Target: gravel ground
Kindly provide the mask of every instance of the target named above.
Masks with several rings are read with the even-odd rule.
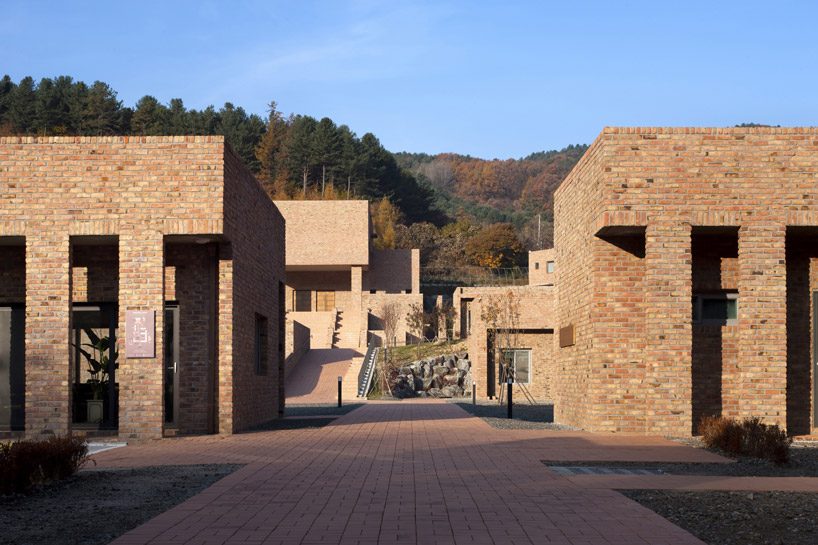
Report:
[[[818,541],[818,494],[782,492],[727,492],[705,491],[627,490],[623,494],[657,513],[711,545],[815,545]]]
[[[481,418],[491,426],[498,429],[535,429],[568,430],[575,429],[570,427],[553,423],[553,405],[543,405],[515,404],[512,409],[513,419],[507,419],[507,406],[494,403],[479,403],[475,405],[470,402],[452,401],[458,406],[473,415]]]
[[[0,543],[7,545],[99,545],[105,544],[203,490],[218,480],[238,469],[239,465],[196,465],[192,466],[166,466],[134,469],[96,470],[91,467],[66,480],[43,487],[26,496],[0,496]]]

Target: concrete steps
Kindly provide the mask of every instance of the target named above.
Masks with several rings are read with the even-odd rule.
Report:
[[[333,348],[347,348],[358,349],[360,346],[360,325],[357,321],[344,316],[343,311],[338,311],[335,323],[335,329],[333,333]]]

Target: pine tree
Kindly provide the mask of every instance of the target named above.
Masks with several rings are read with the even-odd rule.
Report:
[[[24,76],[10,94],[8,102],[8,119],[12,126],[14,132],[20,134],[30,134],[34,132],[34,121],[37,105],[36,88],[33,78]]]
[[[167,126],[169,134],[176,135],[186,135],[191,133],[191,129],[190,116],[183,103],[183,99],[175,98],[170,100],[168,111],[168,121]]]
[[[318,122],[310,116],[296,116],[291,123],[285,147],[286,159],[286,167],[288,174],[288,180],[301,186],[302,195],[306,195],[309,183],[313,176],[315,167],[317,163],[313,138]]]
[[[82,117],[83,133],[89,135],[114,135],[123,132],[122,121],[122,103],[117,98],[116,92],[108,85],[100,81],[95,81],[88,90]]]
[[[167,134],[167,125],[168,111],[166,107],[158,102],[156,98],[147,94],[137,102],[136,107],[131,120],[131,130],[134,134],[148,136]]]

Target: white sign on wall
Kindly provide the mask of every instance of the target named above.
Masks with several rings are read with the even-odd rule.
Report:
[[[155,358],[155,311],[146,311],[128,310],[126,313],[126,342],[125,349],[127,358]]]

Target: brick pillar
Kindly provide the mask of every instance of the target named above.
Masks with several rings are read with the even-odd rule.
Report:
[[[647,339],[645,383],[646,432],[667,435],[689,435],[692,430],[692,273],[691,225],[679,222],[656,222],[648,225],[646,233],[645,314]]]
[[[420,249],[411,249],[411,286],[412,293],[420,293]]]
[[[366,334],[368,327],[368,317],[363,305],[363,271],[361,266],[351,266],[351,276],[350,315],[348,321],[353,315],[358,322],[358,345],[366,344]]]
[[[25,401],[25,425],[27,434],[32,435],[43,433],[66,434],[70,431],[71,397],[69,376],[71,291],[70,257],[70,240],[67,234],[38,234],[26,236],[26,262]]]
[[[120,337],[118,341],[119,363],[117,378],[119,385],[119,432],[121,437],[139,439],[150,439],[161,438],[163,434],[164,412],[163,396],[164,370],[163,324],[164,314],[164,242],[162,232],[132,229],[119,233],[119,325]],[[155,312],[155,358],[129,358],[126,349],[125,329],[127,310],[146,310]]]
[[[219,248],[218,273],[218,307],[217,311],[218,343],[217,351],[218,355],[218,432],[224,434],[232,434],[234,429],[233,412],[233,272],[232,252],[228,245]]]
[[[738,391],[723,393],[732,397],[732,402],[737,408],[737,416],[760,416],[770,423],[786,424],[787,333],[786,328],[786,266],[785,243],[786,227],[782,224],[765,221],[742,226],[739,231],[738,257],[739,269],[738,327],[739,333],[739,347],[738,362],[739,370]]]

